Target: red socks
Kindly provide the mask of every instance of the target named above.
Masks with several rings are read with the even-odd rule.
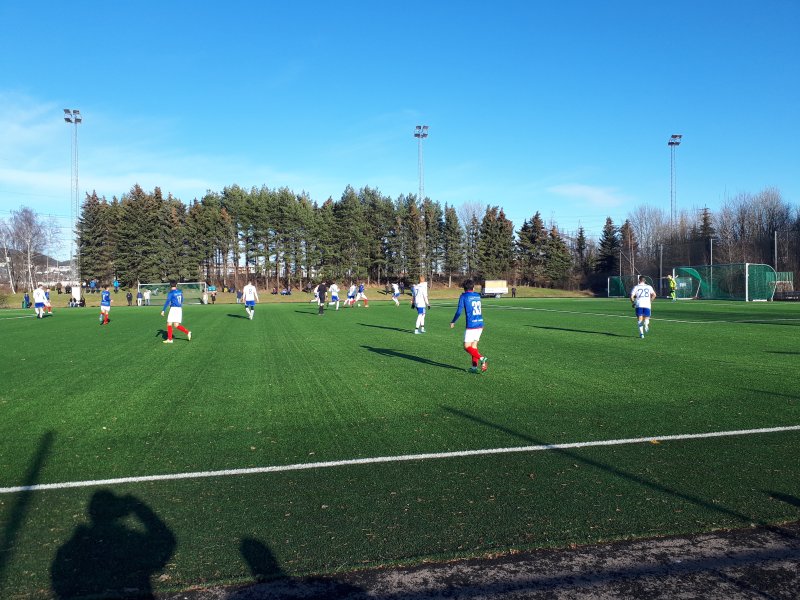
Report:
[[[186,334],[188,334],[188,330],[183,327],[182,325],[178,325],[177,329],[182,332]]]
[[[168,325],[167,328],[167,339],[170,340],[173,338],[173,327],[170,325]]]
[[[480,353],[478,352],[477,348],[471,347],[465,347],[465,351],[470,354],[472,358],[472,362],[473,366],[477,366],[478,363],[481,357]]]

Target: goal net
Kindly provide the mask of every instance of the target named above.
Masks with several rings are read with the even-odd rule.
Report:
[[[705,265],[675,268],[674,273],[677,280],[691,280],[689,287],[693,292],[693,298],[720,300],[758,301],[772,300],[776,288],[777,274],[771,266],[763,264],[745,263],[733,263],[735,264]]]
[[[622,276],[613,276],[608,278],[608,297],[612,298],[613,297],[626,298],[630,296],[631,291],[638,283],[639,275],[624,275]],[[651,277],[645,276],[645,282],[653,287],[653,281]]]
[[[205,303],[205,298],[207,298],[207,286],[205,282],[181,282],[176,286],[183,294],[185,302],[198,303]],[[163,303],[171,288],[171,284],[162,282],[160,283],[142,283],[138,284],[138,291],[144,295],[147,290],[150,294],[151,304],[158,304]]]

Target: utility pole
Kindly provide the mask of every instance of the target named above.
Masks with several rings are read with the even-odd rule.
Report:
[[[70,238],[70,267],[72,282],[72,297],[79,300],[81,287],[80,266],[80,248],[75,239],[77,232],[77,225],[79,210],[78,150],[78,125],[83,121],[79,109],[64,109],[64,121],[74,126],[72,141],[71,172],[71,211],[70,211],[72,234]]]

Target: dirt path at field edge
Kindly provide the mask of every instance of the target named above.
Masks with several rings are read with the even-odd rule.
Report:
[[[489,600],[499,599],[596,600],[631,598],[666,599],[687,598],[764,599],[796,599],[800,597],[800,526],[800,522],[780,527],[756,528],[699,535],[606,544],[554,551],[544,550],[512,554],[490,559],[475,559],[392,569],[378,569],[352,572],[332,577],[282,580],[236,588],[210,588],[159,597],[165,600],[259,600],[276,599],[355,600],[359,599],[396,600],[450,599]]]

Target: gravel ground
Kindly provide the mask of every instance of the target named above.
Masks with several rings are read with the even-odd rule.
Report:
[[[360,599],[393,600],[462,599],[476,600],[513,599],[594,600],[639,598],[656,599],[776,599],[797,600],[800,596],[800,522],[780,527],[756,528],[700,535],[599,545],[566,550],[517,553],[496,558],[468,560],[403,568],[359,571],[326,578],[285,579],[243,587],[211,588],[164,596],[162,600],[356,600]]]

